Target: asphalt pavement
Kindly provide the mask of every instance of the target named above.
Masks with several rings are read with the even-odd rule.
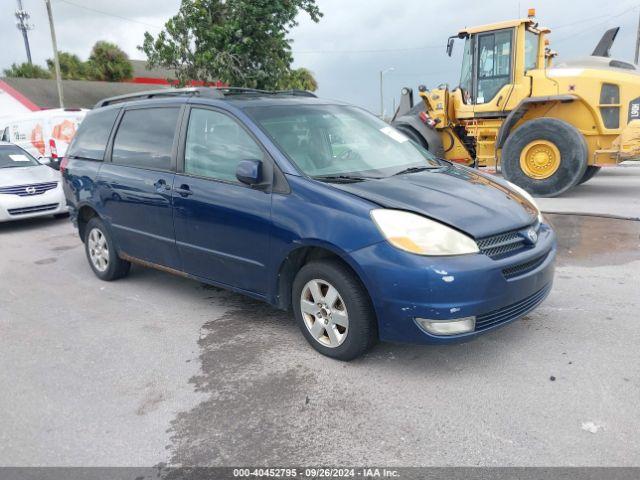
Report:
[[[640,466],[640,373],[638,349],[640,342],[640,222],[566,213],[577,212],[640,217],[640,168],[609,169],[567,196],[542,202],[545,210],[564,214],[546,214],[561,239],[555,285],[549,299],[524,319],[466,344],[451,346],[416,346],[381,344],[363,358],[346,364],[320,356],[306,344],[289,314],[240,296],[151,269],[133,267],[130,277],[112,283],[98,281],[87,264],[82,245],[68,220],[43,219],[0,225],[0,465],[10,466],[291,465],[337,465]]]

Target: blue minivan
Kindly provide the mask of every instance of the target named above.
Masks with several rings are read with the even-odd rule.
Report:
[[[360,356],[378,340],[420,343],[448,343],[468,340],[524,316],[546,299],[553,283],[556,237],[528,193],[506,181],[436,158],[389,125],[356,106],[319,99],[305,92],[266,92],[241,89],[192,88],[156,91],[103,100],[87,115],[61,164],[67,201],[93,271],[102,280],[113,280],[127,275],[133,262],[239,292],[292,311],[305,338],[320,353],[344,361]]]

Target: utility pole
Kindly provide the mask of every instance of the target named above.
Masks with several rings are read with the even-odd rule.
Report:
[[[639,62],[640,52],[640,11],[639,13],[639,21],[638,26],[636,43],[635,58],[635,63],[637,66]]]
[[[388,68],[379,72],[380,94],[380,118],[383,119],[384,115],[384,109],[383,88],[383,76],[387,73],[394,70],[394,67],[390,67]]]
[[[28,61],[29,64],[32,64],[32,60],[28,37],[27,31],[32,29],[33,25],[29,24],[28,21],[30,17],[29,13],[23,8],[22,0],[17,0],[18,9],[15,12],[15,16],[17,19],[16,27],[22,32],[24,42]]]
[[[54,57],[54,61],[56,80],[57,87],[59,99],[59,104],[60,108],[64,108],[63,90],[61,76],[58,53],[56,37],[51,4],[51,0],[45,0],[48,16],[50,27]]]

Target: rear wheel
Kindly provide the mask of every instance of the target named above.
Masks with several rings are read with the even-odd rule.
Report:
[[[127,261],[119,259],[114,242],[110,234],[103,221],[97,217],[93,217],[88,222],[85,229],[85,237],[84,241],[87,258],[92,269],[97,277],[103,280],[110,281],[126,276],[129,272],[131,264]]]
[[[513,132],[504,144],[501,163],[503,173],[506,179],[518,185],[534,195],[544,197],[551,197],[559,195],[578,184],[585,174],[587,167],[587,159],[588,151],[585,139],[573,126],[561,120],[550,118],[542,118],[529,121]]]
[[[597,174],[598,174],[602,167],[596,166],[588,166],[582,178],[578,183],[578,185],[585,183],[591,179]]]
[[[300,329],[307,340],[317,351],[332,358],[345,361],[351,360],[362,355],[377,341],[377,326],[374,312],[368,294],[356,276],[340,262],[329,260],[309,263],[301,268],[293,283],[292,294],[294,314]]]

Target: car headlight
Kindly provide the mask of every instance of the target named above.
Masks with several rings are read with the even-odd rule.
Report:
[[[479,249],[476,243],[472,238],[438,222],[416,214],[400,210],[384,209],[376,209],[371,211],[371,215],[378,228],[388,241],[395,247],[408,252],[420,255],[436,256],[441,255],[457,255],[477,253]]]
[[[544,223],[544,218],[541,211],[533,197],[525,190],[517,185],[511,182],[507,181],[510,188],[514,190],[526,199],[536,209],[537,213],[537,219],[539,223]]]

